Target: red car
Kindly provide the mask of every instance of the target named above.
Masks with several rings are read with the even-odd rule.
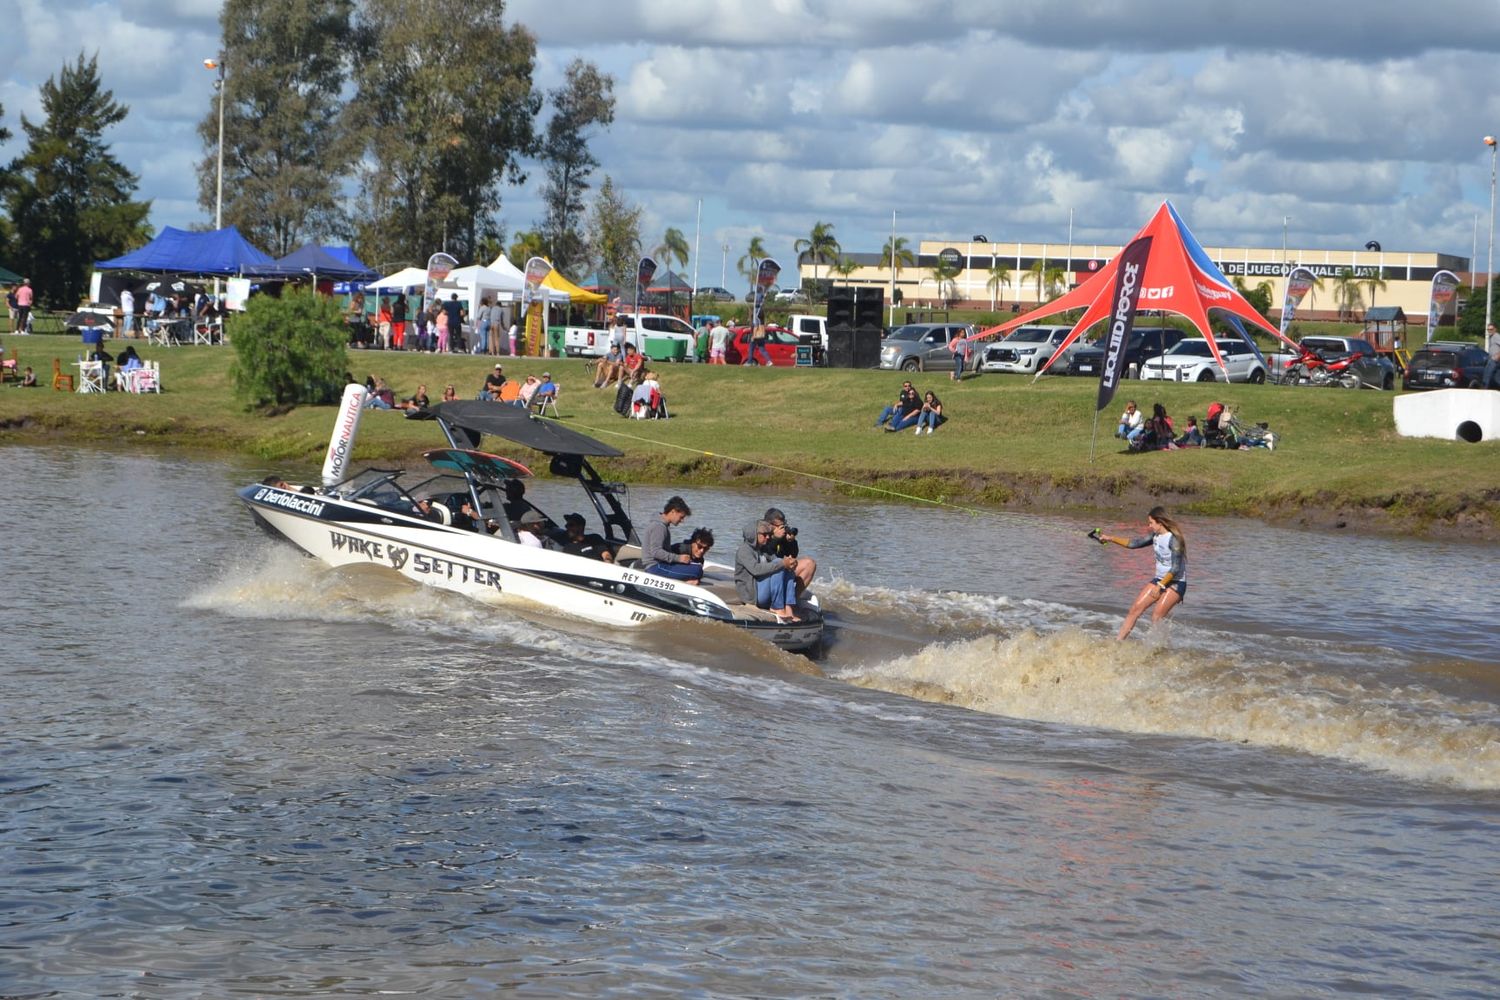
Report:
[[[765,343],[766,353],[770,356],[772,366],[795,366],[797,350],[801,344],[796,335],[781,327],[769,326]],[[743,364],[750,349],[750,327],[735,327],[730,330],[731,335],[726,345],[725,356],[727,364],[734,365]],[[820,348],[814,346],[814,364],[819,363]]]

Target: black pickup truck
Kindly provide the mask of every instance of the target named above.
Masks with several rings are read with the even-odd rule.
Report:
[[[1139,372],[1141,364],[1146,360],[1162,354],[1182,340],[1186,334],[1176,328],[1160,328],[1140,329],[1133,330],[1125,348],[1122,377],[1133,371]],[[1066,371],[1067,375],[1098,377],[1102,372],[1107,340],[1102,337],[1095,345],[1082,347],[1073,354]]]

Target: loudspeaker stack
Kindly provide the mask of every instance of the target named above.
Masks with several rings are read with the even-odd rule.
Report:
[[[883,336],[884,289],[868,287],[838,287],[830,290],[828,301],[828,367],[873,368],[879,364],[879,343]]]

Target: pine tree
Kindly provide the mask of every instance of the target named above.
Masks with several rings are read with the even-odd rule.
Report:
[[[566,272],[583,262],[587,252],[583,229],[585,218],[584,194],[590,188],[589,177],[599,164],[587,146],[590,128],[612,124],[614,113],[613,78],[581,59],[575,59],[568,67],[564,86],[548,93],[555,110],[547,128],[540,155],[546,166],[548,179],[543,195],[546,211],[542,229],[554,265]]]
[[[73,306],[86,294],[92,262],[121,254],[150,238],[146,220],[151,204],[130,200],[139,180],[111,155],[103,137],[105,130],[125,119],[129,109],[114,101],[112,92],[103,89],[95,57],[86,59],[81,53],[75,65],[66,65],[40,88],[45,121],[35,124],[22,115],[21,126],[29,141],[26,151],[10,164],[6,202],[14,231],[12,267],[29,274],[39,300],[54,306]]]
[[[597,256],[597,266],[601,273],[617,281],[634,282],[639,254],[642,208],[630,203],[627,197],[615,187],[612,178],[606,175],[595,198],[591,220],[589,237]]]
[[[344,183],[359,155],[362,137],[357,114],[342,100],[354,53],[349,44],[353,0],[226,0],[220,16],[223,34],[224,92],[223,222],[236,226],[252,244],[280,257],[307,243],[347,237],[349,225],[342,208]],[[198,166],[199,204],[212,215],[216,205],[219,110],[217,99],[197,128],[208,153]]]

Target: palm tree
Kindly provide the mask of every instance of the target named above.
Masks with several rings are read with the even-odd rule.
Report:
[[[959,265],[939,258],[938,262],[933,269],[933,273],[937,289],[938,298],[947,305],[957,298],[954,280],[962,270]]]
[[[532,257],[545,255],[547,244],[547,240],[541,232],[536,230],[517,232],[510,246],[507,256],[518,267],[524,269],[527,261]]]
[[[1039,305],[1043,302],[1044,294],[1049,300],[1064,280],[1064,270],[1056,265],[1049,266],[1044,258],[1038,258],[1027,270],[1020,280],[1022,288],[1029,277],[1037,287],[1037,301]]]
[[[653,250],[651,255],[669,266],[673,260],[677,261],[679,269],[685,268],[690,256],[690,249],[683,233],[675,227],[669,227],[666,231],[661,242]]]
[[[751,238],[746,255],[742,256],[737,263],[737,270],[748,278],[753,287],[760,261],[766,257],[767,253],[761,237],[756,236]]]
[[[863,266],[851,257],[843,256],[831,265],[831,270],[847,281],[849,277]]]
[[[795,240],[793,248],[798,255],[799,263],[806,261],[814,265],[814,282],[819,278],[818,265],[823,262],[837,262],[842,249],[833,234],[833,225],[818,221],[814,226],[808,238]]]
[[[893,237],[887,240],[882,250],[881,265],[892,270],[894,279],[898,280],[903,266],[915,266],[916,258],[912,251],[906,247],[907,241],[905,237]]]
[[[999,289],[1008,287],[1011,281],[1012,269],[1010,264],[996,261],[989,270],[989,278],[987,284],[992,296],[992,311],[996,308]]]
[[[1352,267],[1344,267],[1333,277],[1335,297],[1339,312],[1339,319],[1342,320],[1346,314],[1352,314],[1354,310],[1362,305],[1362,298],[1359,287],[1361,280]]]
[[[1369,291],[1369,305],[1372,310],[1375,306],[1377,290],[1385,290],[1388,283],[1377,270],[1361,282]]]

